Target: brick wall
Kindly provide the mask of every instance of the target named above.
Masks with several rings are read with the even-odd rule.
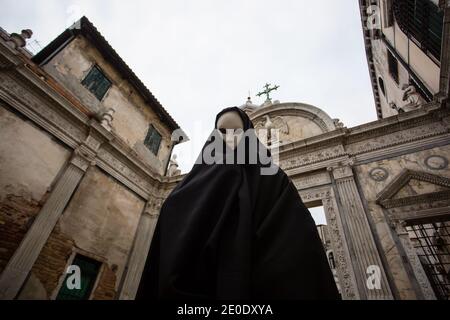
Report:
[[[64,272],[68,261],[73,251],[74,242],[69,238],[62,234],[58,225],[56,225],[34,265],[31,271],[40,281],[44,287],[47,293],[47,297],[50,298],[52,294],[57,287],[60,278]]]
[[[75,242],[61,232],[58,224],[51,234],[47,242],[41,252],[31,271],[36,278],[41,282],[47,293],[47,298],[50,299],[57,288],[61,277],[64,273],[68,262],[72,254]],[[116,273],[105,263],[99,276],[100,278],[93,294],[93,299],[98,300],[115,300],[116,292],[115,288],[116,284]]]
[[[105,263],[102,273],[100,275],[100,279],[96,288],[94,292],[93,299],[96,300],[111,300],[115,299],[116,293],[115,287],[116,281],[116,275],[114,271]]]
[[[27,199],[22,196],[8,195],[0,202],[0,273],[4,270],[9,260],[17,249],[37,214],[39,213],[41,206],[39,202],[32,199]]]

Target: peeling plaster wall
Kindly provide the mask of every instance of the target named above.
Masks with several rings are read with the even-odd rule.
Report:
[[[0,105],[0,231],[0,273],[17,248],[35,217],[39,212],[45,199],[47,191],[58,174],[70,157],[70,151],[57,143],[48,135],[41,130],[20,118]]]
[[[382,250],[388,264],[396,286],[401,299],[417,299],[414,289],[405,270],[404,264],[407,257],[402,255],[396,246],[395,239],[393,235],[393,231],[389,225],[386,215],[382,207],[376,203],[377,195],[381,192],[405,169],[428,173],[445,177],[450,178],[450,169],[448,166],[441,170],[431,170],[425,163],[427,158],[434,155],[443,156],[449,159],[450,151],[450,146],[443,146],[426,150],[366,164],[355,167],[356,172],[363,194],[363,198],[367,200],[368,209],[375,226],[376,231],[381,242]],[[413,182],[407,195],[412,195],[415,191],[430,192],[440,191],[442,187],[425,183],[414,184]],[[388,177],[382,181],[376,181],[370,177],[370,172],[376,168],[384,168],[388,173]]]
[[[131,249],[140,217],[145,205],[144,201],[113,179],[93,166],[88,171],[76,191],[41,253],[31,272],[32,276],[27,282],[19,298],[46,299],[54,298],[58,292],[61,281],[64,277],[64,271],[70,258],[74,252],[93,258],[103,263],[101,271],[98,276],[98,283],[94,290],[92,299],[114,299]],[[42,296],[42,288],[45,288],[45,297]]]
[[[171,148],[171,133],[166,124],[162,123],[150,106],[122,76],[118,74],[114,67],[104,59],[102,55],[82,36],[78,36],[42,68],[54,77],[94,113],[104,109],[113,108],[115,112],[112,124],[113,131],[129,146],[135,150],[141,157],[145,161],[159,173],[164,175],[165,167]],[[86,89],[81,83],[95,63],[99,66],[112,83],[111,87],[100,102],[88,89]],[[150,124],[154,125],[163,138],[159,152],[156,157],[143,143],[147,134]]]
[[[22,194],[39,201],[42,198],[60,170],[70,157],[71,152],[59,144],[43,131],[0,106],[0,200],[8,194]]]
[[[129,251],[131,247],[140,217],[145,205],[144,201],[139,198],[120,184],[96,168],[91,168],[83,179],[66,210],[60,220],[61,231],[72,238],[75,242],[77,247],[108,260],[108,264],[118,266],[118,274],[122,274]]]

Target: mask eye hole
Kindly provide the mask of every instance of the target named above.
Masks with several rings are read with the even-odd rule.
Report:
[[[225,135],[229,132],[233,134],[236,132],[236,129],[231,129],[221,128],[219,129],[218,129],[221,133]]]

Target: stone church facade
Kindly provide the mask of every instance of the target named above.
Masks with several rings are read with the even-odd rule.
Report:
[[[0,298],[5,299],[54,299],[71,298],[63,288],[67,267],[80,262],[91,277],[81,298],[92,299],[134,299],[162,201],[183,177],[167,173],[173,145],[188,140],[182,130],[87,19],[83,18],[34,57],[23,47],[31,32],[25,30],[20,34],[0,34],[0,162]],[[360,1],[364,37],[378,117],[377,121],[350,128],[317,107],[301,103],[282,103],[270,100],[260,106],[247,102],[242,107],[250,116],[256,128],[278,129],[280,142],[277,152],[279,164],[291,178],[307,207],[323,206],[326,218],[327,253],[332,252],[336,277],[343,299],[449,299],[450,229],[450,111],[448,106],[450,57],[450,1],[417,2],[424,6],[434,5],[428,12],[442,18],[440,44],[417,43],[417,35],[407,31],[411,26],[398,9],[411,4],[407,1]],[[405,59],[405,49],[412,54]]]
[[[254,110],[250,115],[255,123],[279,117],[285,121],[289,130],[298,133],[303,128],[321,128],[321,134],[289,142],[289,134],[280,134],[282,143],[279,149],[280,165],[292,179],[306,205],[310,207],[324,206],[342,296],[347,299],[434,299],[435,295],[424,269],[419,260],[416,241],[427,241],[423,239],[416,240],[410,229],[434,224],[437,228],[428,239],[435,242],[436,232],[443,232],[443,238],[446,245],[440,258],[448,258],[448,219],[450,200],[450,171],[447,160],[450,154],[449,124],[450,116],[449,110],[438,103],[423,104],[420,109],[353,128],[343,127],[315,107],[296,103],[277,103]],[[379,272],[379,288],[372,288],[368,283],[370,276]],[[302,117],[298,129],[295,121],[289,122],[290,117]],[[448,275],[448,260],[438,261],[437,266],[446,266]],[[439,283],[446,284],[447,280],[443,277]],[[429,249],[436,249],[432,244]]]

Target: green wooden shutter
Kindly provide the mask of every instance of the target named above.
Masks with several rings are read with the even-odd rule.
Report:
[[[160,133],[155,129],[153,125],[150,125],[147,135],[144,141],[144,143],[149,149],[153,154],[157,155],[159,150],[162,139],[162,137]]]
[[[80,255],[76,255],[72,264],[78,266],[81,271],[81,289],[68,289],[67,282],[68,278],[72,274],[67,274],[65,278],[61,288],[55,300],[88,300],[91,293],[95,283],[101,265],[102,264],[94,260]]]
[[[101,71],[97,66],[94,66],[82,82],[83,85],[92,93],[96,96],[98,100],[102,100],[102,99],[110,87],[111,87],[111,83]]]
[[[442,41],[443,21],[444,16],[443,12],[435,3],[430,0],[397,0],[393,2],[394,16],[400,28],[409,38],[414,38],[424,52],[432,54],[436,59],[440,60],[441,49]]]

